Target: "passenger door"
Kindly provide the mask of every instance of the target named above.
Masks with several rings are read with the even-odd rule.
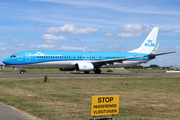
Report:
[[[26,54],[25,52],[26,58],[26,62],[31,62],[31,54],[27,52]]]

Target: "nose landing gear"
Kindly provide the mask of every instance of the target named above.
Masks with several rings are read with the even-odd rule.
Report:
[[[20,70],[20,74],[24,74],[26,71],[27,70]]]

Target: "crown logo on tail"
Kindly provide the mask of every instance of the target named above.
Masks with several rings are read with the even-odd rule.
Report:
[[[145,43],[145,46],[150,47],[154,47],[155,45],[155,43],[151,43],[154,41],[150,39],[146,41],[148,41],[148,43]]]

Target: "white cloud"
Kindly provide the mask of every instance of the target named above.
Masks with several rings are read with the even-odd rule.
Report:
[[[7,49],[5,48],[0,47],[0,51],[5,51]]]
[[[65,24],[64,26],[60,27],[54,27],[54,26],[47,29],[46,32],[47,33],[52,34],[61,33],[76,34],[87,34],[98,31],[98,29],[97,28],[87,27],[89,28],[84,28],[78,27],[74,25]]]
[[[12,41],[17,42],[21,41],[18,39],[12,39]]]
[[[175,32],[175,29],[167,30],[159,29],[159,32],[157,32],[161,34],[162,33],[166,33]]]
[[[51,45],[43,44],[41,45],[33,46],[39,49],[51,49],[57,47],[57,45]]]
[[[36,27],[40,28],[44,26],[45,25],[41,24]]]
[[[17,46],[22,47],[26,46],[24,45],[26,44],[20,44]]]
[[[44,34],[41,38],[45,40],[46,43],[53,43],[59,41],[65,41],[69,40],[73,40],[76,38],[67,38],[63,36],[56,36],[52,34]]]
[[[67,38],[63,36],[56,36],[52,34],[44,34],[41,38],[45,40],[45,43],[54,43],[58,41],[62,41],[73,40],[78,40],[75,38]]]
[[[4,38],[4,40],[10,40],[10,38]]]
[[[117,29],[117,31],[121,31],[123,33],[115,34],[110,33],[106,33],[102,36],[109,38],[127,38],[138,37],[142,35],[143,33],[147,33],[150,32],[150,29],[149,29],[145,26],[142,24],[132,24],[130,23],[126,25],[121,28]]]
[[[178,46],[174,47],[178,50],[180,50],[180,46]]]
[[[88,51],[108,51],[106,50],[111,51],[127,51],[132,50],[128,48],[119,44],[100,44],[96,46],[62,46],[64,45],[59,46],[55,44],[55,45],[44,44],[36,45],[31,45],[19,44],[18,47],[22,47],[26,50],[33,50],[31,49],[36,50],[53,50],[68,51],[85,51],[83,50]]]
[[[130,23],[128,24],[123,27],[119,29],[117,29],[118,31],[127,32],[142,32],[144,29],[146,27],[141,24],[132,24]]]
[[[75,51],[83,51],[88,49],[88,47],[84,46],[83,47],[79,46],[63,46],[53,45],[41,44],[43,45],[38,45],[34,48],[42,49],[55,50],[65,50],[72,51],[70,50]]]
[[[54,50],[66,50],[71,51],[69,50],[75,51],[79,51],[77,50],[82,51],[87,49],[87,47],[86,46],[82,47],[77,47],[79,46],[75,47],[77,46],[65,46],[51,45],[44,44],[40,45],[34,46],[35,48],[40,49]]]
[[[27,47],[32,48],[36,47],[36,45],[35,45],[31,45]]]
[[[43,50],[65,50],[72,51],[70,50],[75,51],[81,51],[88,50],[88,47],[84,46],[83,47],[79,46],[65,46],[51,45],[46,44],[36,45],[30,45],[20,44],[17,46],[22,47],[24,47],[26,49],[30,49],[34,48],[32,49]]]
[[[131,33],[127,33],[115,34],[110,33],[106,33],[102,36],[109,38],[127,38],[138,37],[142,35],[141,33],[134,33],[136,34]]]
[[[18,47],[23,47],[27,49],[33,49],[31,48],[36,49],[49,49],[47,50],[52,49],[57,49],[58,46],[56,45],[49,45],[45,44],[39,45],[31,45],[19,44]]]
[[[3,39],[6,40],[7,40],[15,42],[19,42],[21,40],[17,39],[5,38]]]
[[[0,42],[0,46],[6,46],[6,44]]]
[[[66,50],[79,51],[87,50],[87,47],[86,46],[82,47],[68,46],[62,46],[58,47],[58,50]]]
[[[52,34],[44,34],[41,38],[46,40],[50,40],[63,41],[64,41],[68,39],[63,36],[55,36]]]

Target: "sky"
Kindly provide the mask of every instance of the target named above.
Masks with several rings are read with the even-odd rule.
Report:
[[[126,52],[138,48],[143,42],[153,27],[159,27],[159,31],[157,39],[157,43],[160,43],[157,53],[176,51],[176,53],[160,56],[159,56],[154,60],[142,65],[148,66],[147,65],[155,64],[163,66],[180,66],[180,0],[113,0],[77,0],[79,1],[71,0],[1,0],[0,3],[0,64],[2,64],[2,60],[10,56],[11,54],[22,51],[37,50],[48,50],[71,51],[97,51]]]

